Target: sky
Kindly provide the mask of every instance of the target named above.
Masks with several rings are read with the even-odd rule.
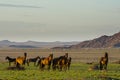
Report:
[[[114,34],[118,32],[120,32],[120,0],[0,0],[0,40],[5,40],[16,41],[21,42],[30,40],[35,41],[51,42],[54,41],[81,41],[90,40],[99,37],[103,35],[107,35],[109,36]]]

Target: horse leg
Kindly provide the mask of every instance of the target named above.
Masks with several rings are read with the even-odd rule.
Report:
[[[48,70],[50,70],[51,62],[49,62],[48,65]]]
[[[52,69],[55,70],[55,66],[56,65],[52,64]]]
[[[11,66],[11,62],[9,60],[9,66]]]
[[[70,68],[70,63],[68,63],[68,71]]]
[[[18,63],[16,63],[16,68],[20,69],[18,68],[20,68],[20,64]]]
[[[45,66],[44,64],[40,64],[40,69],[43,70]]]
[[[103,68],[103,66],[101,62],[100,64],[100,70],[104,69]]]
[[[64,66],[60,65],[60,71],[62,71],[62,67]]]
[[[27,65],[29,66],[29,61],[27,61]]]
[[[107,64],[105,64],[104,67],[105,70],[107,70]]]
[[[34,61],[34,65],[35,67],[35,63]]]
[[[64,65],[64,71],[68,70],[67,69],[67,65]]]

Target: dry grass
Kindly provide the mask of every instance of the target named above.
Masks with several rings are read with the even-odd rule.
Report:
[[[42,57],[46,56],[45,57],[52,53],[53,53],[55,58],[56,57],[66,54],[64,53],[69,53],[69,56],[72,57],[72,62],[86,62],[84,63],[93,62],[99,62],[100,57],[104,56],[104,52],[108,52],[109,54],[109,62],[115,62],[120,60],[120,48],[116,48],[102,49],[80,49],[78,50],[74,49],[70,50],[66,49],[59,50],[45,49],[41,49],[38,48],[34,49],[0,49],[0,62],[4,62],[5,61],[5,57],[7,56],[14,57],[23,56],[24,54],[22,53],[27,52],[28,54],[27,58],[35,57],[38,56]]]

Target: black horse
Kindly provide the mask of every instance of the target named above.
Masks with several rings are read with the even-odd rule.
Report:
[[[34,62],[34,66],[35,66],[38,59],[40,59],[40,57],[38,56],[34,58],[31,58],[27,59],[27,66],[28,64],[28,67],[30,62]]]
[[[16,58],[10,58],[8,55],[5,59],[9,61],[9,66],[11,66],[11,62],[15,62],[16,60]]]
[[[101,57],[99,64],[100,62],[100,70],[107,70],[108,60],[108,53],[106,51],[104,57]]]

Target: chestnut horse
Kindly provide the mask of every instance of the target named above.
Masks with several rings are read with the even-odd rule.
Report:
[[[99,64],[100,62],[100,70],[107,70],[108,60],[108,53],[106,51],[104,57],[101,57]]]
[[[44,57],[39,60],[40,65],[40,69],[43,70],[46,65],[48,66],[48,70],[50,70],[51,63],[53,59],[53,54],[51,54],[47,57]]]
[[[25,65],[26,61],[27,53],[24,53],[24,57],[20,57],[20,56],[16,58],[16,67],[20,67],[20,65]]]

